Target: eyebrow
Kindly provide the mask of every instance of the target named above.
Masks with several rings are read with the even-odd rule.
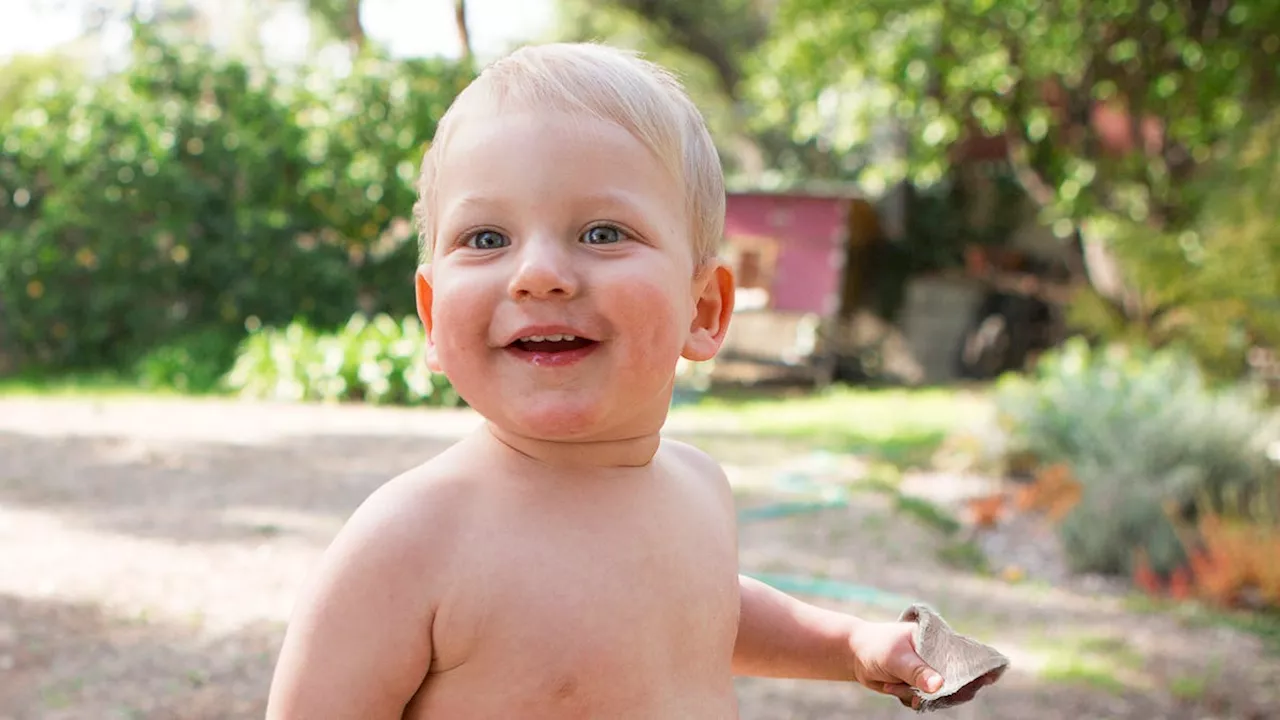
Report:
[[[588,206],[598,206],[602,205],[608,207],[621,206],[631,209],[636,209],[644,207],[645,203],[640,201],[635,193],[613,190],[604,190],[584,195],[577,199],[577,204]]]
[[[625,191],[613,190],[601,190],[573,198],[571,207],[576,211],[581,211],[587,208],[601,208],[622,210],[647,214],[654,202],[645,202],[639,194]],[[500,195],[472,194],[460,197],[450,202],[450,212],[441,216],[441,220],[447,220],[449,215],[473,212],[499,212],[507,210],[513,201]]]

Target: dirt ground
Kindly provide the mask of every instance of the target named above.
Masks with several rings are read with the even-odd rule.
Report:
[[[377,484],[436,453],[476,424],[470,412],[288,406],[178,400],[113,401],[0,399],[0,719],[40,720],[132,718],[199,719],[261,717],[275,657],[296,588],[347,515]],[[842,579],[933,604],[957,629],[999,646],[1013,659],[1013,670],[971,704],[939,714],[956,719],[1101,718],[1280,718],[1280,659],[1265,653],[1258,638],[1221,627],[1188,627],[1168,615],[1128,610],[1119,597],[988,578],[952,569],[936,560],[944,540],[934,529],[901,514],[883,494],[862,493],[845,508],[742,525],[742,570]],[[897,702],[844,684],[743,679],[738,684],[743,720],[907,717]],[[725,462],[746,506],[772,499],[771,481],[795,449],[727,429],[674,422],[668,432],[695,441]],[[816,603],[890,620],[901,608],[890,602],[866,606],[810,597]]]

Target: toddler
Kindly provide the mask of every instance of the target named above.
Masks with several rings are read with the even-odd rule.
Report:
[[[912,623],[876,623],[806,604],[739,574],[734,501],[723,470],[703,451],[660,436],[670,403],[677,360],[711,360],[723,341],[733,310],[734,279],[716,257],[726,209],[721,166],[701,116],[672,75],[635,55],[595,44],[527,46],[488,67],[450,107],[424,160],[416,209],[424,255],[415,279],[418,312],[427,332],[427,360],[486,421],[476,433],[376,490],[357,510],[332,544],[292,617],[273,681],[267,717],[312,720],[580,718],[728,720],[737,717],[734,675],[842,680],[918,703],[911,687],[934,692],[944,681],[915,651]]]

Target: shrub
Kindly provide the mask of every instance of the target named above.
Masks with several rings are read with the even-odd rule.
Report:
[[[1221,517],[1213,514],[1207,514],[1198,521],[1194,539],[1184,541],[1189,550],[1189,564],[1197,591],[1203,598],[1216,604],[1228,606],[1240,604],[1248,592],[1255,592],[1260,602],[1280,609],[1280,566],[1275,562],[1280,555],[1280,525]]]
[[[303,321],[296,321],[284,328],[265,328],[251,332],[242,344],[233,366],[225,378],[225,385],[234,393],[251,398],[302,401],[360,401],[376,404],[458,406],[464,404],[444,375],[429,372],[422,354],[426,338],[416,317],[408,316],[399,321],[384,313],[369,319],[357,313],[338,332],[319,333]]]
[[[218,390],[223,376],[231,366],[236,354],[239,338],[228,331],[208,329],[190,333],[146,351],[133,366],[132,376],[141,387],[172,389],[182,393],[206,393]]]
[[[1148,352],[1114,346],[1095,350],[1077,337],[1043,358],[1031,376],[1006,376],[996,385],[995,402],[1000,423],[1008,435],[1008,452],[1031,454],[1041,463],[1067,463],[1082,489],[1080,503],[1063,519],[1060,530],[1068,556],[1079,571],[1130,574],[1135,550],[1142,550],[1155,571],[1166,574],[1185,563],[1185,555],[1165,508],[1188,514],[1202,500],[1207,511],[1253,512],[1261,501],[1273,505],[1274,469],[1265,451],[1271,417],[1255,396],[1239,388],[1216,389],[1207,384],[1193,360],[1171,350]]]
[[[280,325],[302,317],[316,327],[338,327],[356,310],[402,314],[413,312],[412,275],[418,254],[409,215],[417,165],[443,111],[471,75],[464,65],[441,59],[393,60],[363,55],[341,76],[313,66],[292,75],[250,66],[193,45],[165,42],[138,26],[130,66],[87,86],[71,73],[53,73],[14,96],[12,112],[0,113],[0,339],[18,367],[48,369],[127,368],[152,349],[207,331],[242,338],[247,320]],[[157,350],[146,371],[165,375],[183,361],[180,351]]]

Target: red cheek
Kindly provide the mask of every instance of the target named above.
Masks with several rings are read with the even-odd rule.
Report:
[[[634,333],[634,353],[665,355],[681,343],[680,332],[681,320],[678,316],[679,309],[682,305],[673,293],[673,288],[654,283],[629,283],[608,291],[611,297],[609,304],[616,309],[618,331]]]

